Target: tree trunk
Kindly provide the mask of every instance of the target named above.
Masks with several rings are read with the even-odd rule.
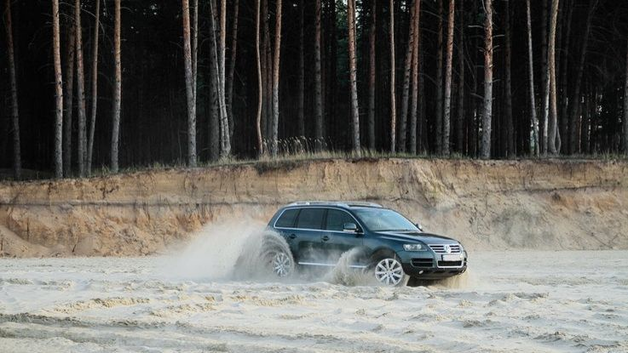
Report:
[[[6,0],[6,5],[5,12],[6,20],[5,24],[6,28],[10,80],[11,92],[11,117],[13,132],[13,171],[16,179],[21,179],[21,151],[20,134],[19,117],[18,94],[16,67],[13,35],[11,5],[11,0]]]
[[[192,37],[191,42],[192,67],[193,87],[194,100],[197,104],[198,100],[197,95],[198,88],[197,84],[198,76],[198,43],[199,21],[199,0],[194,0],[193,6],[193,10],[191,14],[192,18],[192,27],[191,32]]]
[[[391,76],[390,80],[391,114],[391,141],[390,150],[393,155],[396,151],[396,84],[395,80],[396,76],[395,71],[396,71],[395,46],[395,27],[394,4],[394,0],[390,0],[390,7],[389,11],[390,15],[390,50],[391,54],[390,67]]]
[[[493,21],[492,17],[493,13],[492,4],[492,0],[485,0],[485,6],[486,15],[485,22],[485,40],[484,63],[484,95],[482,121],[482,133],[481,154],[481,158],[488,159],[491,157],[491,134],[492,112],[493,90]]]
[[[540,141],[539,136],[539,123],[537,115],[535,96],[534,71],[533,53],[532,30],[530,0],[526,0],[527,33],[528,57],[529,84],[530,106],[532,129],[532,139],[530,149],[533,154],[538,157],[541,149],[539,145]]]
[[[56,107],[55,122],[55,127],[54,152],[55,156],[54,160],[55,170],[55,176],[58,180],[63,177],[62,139],[63,129],[63,78],[61,66],[60,43],[60,27],[59,0],[52,0],[53,35],[53,52],[55,76]]]
[[[350,80],[351,88],[351,101],[352,133],[352,148],[355,153],[360,153],[360,132],[359,111],[357,85],[357,70],[355,42],[356,41],[355,14],[355,0],[348,0],[347,7],[348,5],[348,40]]]
[[[574,154],[579,152],[579,144],[580,140],[578,135],[579,130],[579,116],[581,96],[581,88],[585,63],[587,54],[588,41],[591,30],[593,16],[599,0],[590,0],[586,23],[582,40],[582,48],[576,73],[576,79],[574,89],[574,94],[572,100],[569,127],[570,136],[569,137],[569,153]]]
[[[263,139],[261,127],[262,119],[263,95],[263,89],[262,70],[260,50],[260,14],[261,0],[256,0],[256,55],[258,78],[258,101],[256,121],[257,145],[258,151],[258,155],[261,156],[264,152]]]
[[[410,154],[417,154],[417,124],[419,97],[419,75],[420,65],[419,61],[420,39],[420,8],[421,0],[414,0],[414,14],[415,16],[413,20],[415,28],[413,33],[412,50],[412,94],[410,114]]]
[[[626,70],[626,74],[624,91],[623,114],[623,150],[624,154],[628,156],[628,47],[627,45]]]
[[[230,145],[228,127],[228,119],[226,112],[224,91],[223,70],[224,61],[221,61],[221,39],[220,26],[220,20],[214,1],[210,1],[210,30],[211,36],[210,41],[212,60],[212,87],[212,100],[214,107],[214,112],[217,112],[217,124],[209,128],[218,130],[218,135],[214,140],[219,140],[219,154],[220,158],[227,157],[230,153]]]
[[[92,58],[92,70],[91,91],[92,95],[91,102],[92,104],[91,111],[88,144],[87,159],[87,171],[88,175],[91,175],[92,166],[93,150],[97,112],[98,94],[98,52],[100,20],[100,0],[96,0],[95,11],[95,19]]]
[[[442,145],[443,137],[443,34],[444,36],[443,21],[444,13],[443,0],[438,0],[438,32],[437,45],[436,52],[437,50],[436,95],[435,124],[436,136],[436,152],[439,156],[443,151]]]
[[[64,176],[70,177],[72,173],[72,135],[73,113],[73,97],[74,83],[76,43],[75,32],[75,27],[72,20],[67,38],[67,48],[65,68],[66,79],[65,86],[64,104],[63,147],[63,164]]]
[[[402,94],[401,111],[398,132],[398,151],[402,153],[406,151],[406,143],[407,129],[406,129],[408,118],[409,109],[410,87],[412,68],[412,64],[414,45],[415,18],[415,8],[413,5],[410,9],[411,17],[409,25],[409,31],[408,42],[406,50],[404,65],[404,77]]]
[[[85,77],[84,73],[83,54],[82,28],[81,19],[81,7],[80,0],[75,0],[75,7],[76,49],[77,88],[78,110],[78,154],[79,176],[86,177],[87,144],[86,121]]]
[[[426,125],[427,125],[426,118],[427,105],[425,103],[425,65],[422,64],[425,63],[425,55],[423,51],[421,51],[421,47],[419,47],[419,58],[418,56],[419,66],[418,68],[419,72],[419,90],[417,120],[417,153],[421,153],[425,152],[427,148],[426,137],[425,131],[427,130]]]
[[[299,3],[300,16],[299,20],[300,22],[299,45],[299,62],[298,85],[298,121],[297,123],[299,139],[305,137],[305,51],[304,45],[305,41],[304,31],[305,23],[305,4],[304,0],[300,0]]]
[[[571,29],[573,14],[575,6],[573,1],[569,2],[563,2],[563,7],[567,7],[568,14],[566,17],[566,30],[564,31],[563,50],[561,63],[559,72],[561,77],[559,87],[560,94],[559,96],[559,100],[561,104],[560,119],[560,130],[561,136],[565,136],[566,143],[563,150],[568,153],[569,143],[568,139],[569,135],[568,133],[569,125],[569,103],[570,105],[568,78],[570,73],[569,70],[569,64],[570,54],[569,54],[571,38]]]
[[[511,31],[510,0],[506,0],[505,3],[505,80],[505,103],[506,137],[505,135],[507,150],[505,152],[508,158],[514,158],[516,153],[515,148],[515,136],[513,114],[512,79],[511,71],[512,55],[512,44],[511,42],[512,38]]]
[[[221,0],[220,5],[220,94],[218,95],[220,106],[221,115],[222,117],[220,122],[221,140],[220,148],[221,150],[220,156],[223,158],[227,158],[231,153],[231,126],[233,126],[233,120],[227,109],[225,77],[226,70],[225,61],[225,56],[227,48],[227,0]]]
[[[114,45],[115,77],[114,92],[113,119],[111,147],[111,166],[113,174],[119,172],[119,163],[118,159],[119,155],[119,139],[121,107],[122,85],[121,51],[121,0],[115,0],[115,4],[114,15],[115,19],[114,32]]]
[[[464,39],[464,1],[460,1],[459,17],[458,56],[458,61],[459,81],[458,88],[457,107],[456,130],[456,145],[459,153],[465,153],[464,142],[464,121],[465,117],[464,112],[465,86],[465,62]]]
[[[208,40],[210,57],[209,63],[210,81],[209,83],[210,87],[209,98],[210,102],[209,131],[209,145],[210,161],[217,161],[220,157],[220,138],[221,134],[220,121],[219,94],[219,75],[217,49],[217,27],[215,24],[218,20],[214,5],[216,0],[210,1],[210,11],[209,18],[210,24],[209,29],[210,35]]]
[[[447,37],[446,71],[445,76],[445,99],[444,106],[443,129],[442,154],[446,156],[450,156],[450,137],[451,127],[452,83],[453,61],[453,49],[455,17],[455,0],[449,0],[448,32]]]
[[[234,129],[233,96],[234,98],[234,79],[237,55],[238,34],[239,12],[239,0],[235,0],[234,8],[232,34],[232,42],[230,50],[230,58],[228,74],[226,85],[226,97],[228,113],[230,120],[229,130],[231,139],[233,137]]]
[[[220,20],[220,39],[216,38],[216,33],[217,29],[216,22],[217,13],[212,0],[210,3],[210,10],[211,14],[210,18],[211,26],[213,50],[212,52],[214,60],[215,78],[214,83],[217,87],[216,91],[218,104],[219,118],[220,144],[220,158],[227,158],[231,152],[231,147],[229,127],[229,123],[226,106],[225,95],[224,48],[226,37],[224,38],[226,23],[223,24],[226,9],[225,0],[222,0],[221,5],[223,11]]]
[[[340,120],[335,118],[337,113],[336,108],[337,80],[337,42],[337,6],[335,1],[330,0],[326,3],[328,8],[327,15],[327,26],[323,26],[323,34],[328,34],[323,37],[323,51],[322,55],[323,69],[323,94],[324,100],[323,107],[326,116],[331,118],[326,121],[330,121],[331,131],[337,131],[342,129],[344,124],[339,124]],[[354,5],[354,13],[356,8]]]
[[[558,12],[559,0],[552,0],[551,16],[549,36],[548,53],[548,71],[550,87],[550,102],[551,116],[552,122],[551,120],[548,133],[549,135],[549,152],[554,155],[557,155],[559,149],[556,144],[558,139],[557,118],[557,109],[556,60],[556,31]]]
[[[282,0],[277,0],[276,5],[275,35],[273,69],[273,109],[272,132],[271,153],[273,157],[276,157],[278,152],[278,134],[279,112],[279,88],[281,47],[282,13]]]
[[[316,0],[315,3],[315,151],[322,151],[323,141],[323,100],[322,91],[321,46],[321,38],[322,34],[321,23],[321,0]]]
[[[272,49],[269,19],[269,7],[270,0],[264,1],[263,11],[263,16],[264,20],[263,24],[264,36],[264,55],[266,64],[264,73],[265,81],[265,120],[265,134],[267,142],[271,141],[272,137],[273,102],[272,91],[273,80],[272,75],[273,70],[272,57]],[[269,150],[268,145],[267,148]]]
[[[221,0],[220,19],[220,41],[219,45],[220,67],[221,83],[224,87],[226,81],[225,79],[226,57],[226,29],[227,31],[226,22],[227,13],[226,4],[226,0]]]
[[[541,55],[542,77],[542,98],[543,96],[542,105],[543,118],[542,125],[542,151],[543,155],[547,155],[548,151],[549,143],[548,129],[549,125],[549,98],[550,94],[549,92],[550,84],[549,80],[548,57],[548,15],[547,2],[550,0],[542,0],[542,23],[541,27],[542,31],[542,40],[541,47],[542,51]]]
[[[194,85],[192,56],[190,18],[190,11],[189,0],[182,0],[183,20],[184,61],[185,65],[185,76],[188,119],[188,166],[194,168],[197,164],[196,139],[196,107],[194,91]]]
[[[377,4],[378,0],[371,0],[371,19],[369,37],[369,91],[368,95],[369,99],[368,124],[368,141],[370,150],[374,151],[376,147],[375,134],[375,104],[376,82],[376,47],[377,15]]]

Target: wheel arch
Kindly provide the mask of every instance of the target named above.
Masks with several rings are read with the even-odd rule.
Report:
[[[391,248],[382,246],[383,247],[378,248],[374,250],[370,257],[370,262],[372,263],[387,257],[394,258],[398,258],[397,253],[392,249]]]

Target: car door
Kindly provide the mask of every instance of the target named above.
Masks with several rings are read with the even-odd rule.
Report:
[[[295,241],[297,237],[298,229],[296,229],[296,220],[299,213],[301,209],[287,209],[282,212],[279,216],[275,222],[273,226],[274,230],[280,234],[287,242],[290,247],[292,253],[297,257],[298,247],[298,243]]]
[[[363,245],[363,237],[361,232],[344,232],[344,223],[353,223],[360,226],[353,216],[346,211],[339,209],[330,209],[327,210],[325,224],[325,230],[321,235],[321,242],[323,251],[327,254],[326,262],[332,264],[337,263],[343,253],[355,248],[361,248]]]
[[[288,235],[290,242],[294,243],[296,262],[307,265],[320,263],[320,259],[324,256],[321,252],[321,236],[323,229],[324,216],[326,211],[324,208],[302,208],[297,217],[294,232]]]

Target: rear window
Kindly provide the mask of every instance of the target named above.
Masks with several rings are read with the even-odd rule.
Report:
[[[294,227],[295,220],[297,216],[299,210],[295,209],[291,209],[283,212],[283,213],[277,221],[275,225],[277,227],[282,227],[287,228]]]
[[[325,210],[323,209],[302,209],[299,215],[297,222],[297,228],[312,229],[322,229],[322,223]]]

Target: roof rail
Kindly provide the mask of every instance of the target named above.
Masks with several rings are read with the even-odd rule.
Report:
[[[319,205],[338,206],[345,207],[367,207],[382,208],[383,206],[379,204],[370,202],[358,201],[296,201],[287,205],[288,206],[296,206]]]
[[[382,208],[383,206],[379,204],[371,202],[359,201],[349,201],[351,202],[345,202],[350,206],[356,206],[369,207]]]

